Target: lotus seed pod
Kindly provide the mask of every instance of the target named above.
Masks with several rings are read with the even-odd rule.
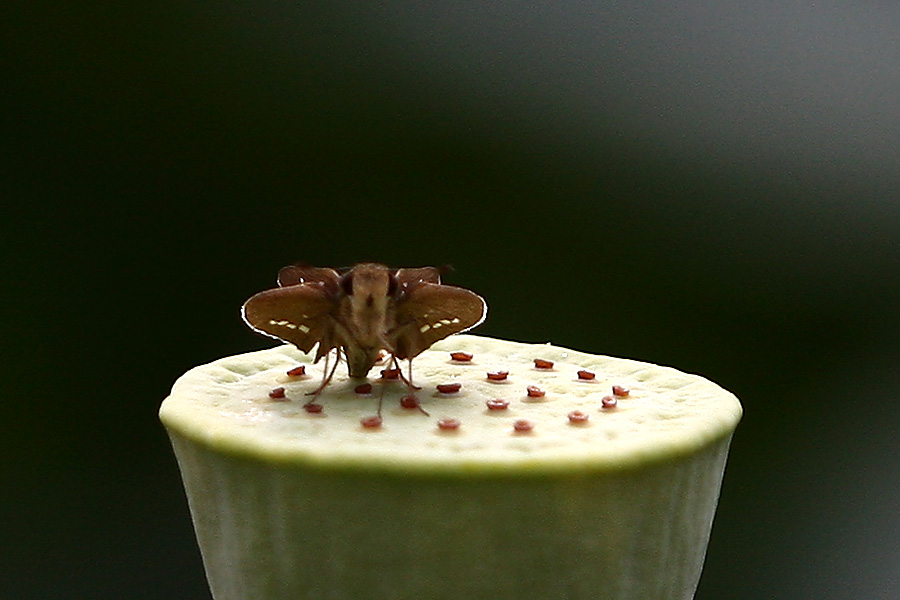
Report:
[[[356,393],[363,380],[348,378],[343,364],[328,387],[310,402],[323,367],[291,345],[235,356],[194,368],[179,379],[160,410],[179,463],[210,587],[215,600],[381,599],[390,598],[685,600],[692,598],[700,576],[731,438],[742,412],[735,396],[702,377],[642,362],[587,354],[549,345],[524,344],[460,334],[439,342],[415,359],[418,411],[402,404],[411,391],[401,379],[372,377],[370,394]],[[485,376],[485,368],[508,374],[502,382]],[[538,398],[524,393],[529,385],[546,393]],[[287,375],[299,366],[305,367],[305,378]],[[276,388],[284,388],[284,398],[269,397]],[[604,407],[603,398],[615,398],[615,407]],[[450,383],[455,392],[438,391]]]

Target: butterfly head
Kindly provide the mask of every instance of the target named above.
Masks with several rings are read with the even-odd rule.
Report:
[[[352,320],[360,329],[370,329],[367,334],[375,334],[375,329],[383,332],[386,325],[385,320],[388,314],[389,303],[397,291],[397,281],[392,271],[384,266],[375,264],[362,264],[345,274],[341,280],[341,287],[348,303]]]

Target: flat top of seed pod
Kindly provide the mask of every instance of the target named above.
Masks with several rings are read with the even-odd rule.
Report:
[[[547,344],[526,344],[470,335],[455,335],[436,344],[413,361],[414,383],[422,388],[410,399],[411,391],[387,364],[373,367],[367,382],[348,379],[345,364],[339,365],[332,381],[309,407],[310,395],[322,382],[324,360],[313,366],[309,357],[290,345],[229,357],[192,369],[178,380],[159,411],[166,428],[221,452],[326,469],[360,469],[407,473],[533,474],[591,470],[617,470],[683,456],[730,435],[741,417],[742,407],[732,394],[704,378],[644,362],[589,354]],[[305,364],[305,373],[298,376],[287,372]],[[375,418],[380,400],[382,404],[381,421]]]

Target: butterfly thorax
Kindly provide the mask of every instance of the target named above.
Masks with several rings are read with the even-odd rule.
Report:
[[[392,296],[396,289],[396,282],[392,280],[392,273],[383,266],[365,264],[357,267],[353,272],[352,279],[344,285],[344,295],[339,304],[339,319],[344,329],[343,349],[347,359],[351,377],[365,377],[379,356],[380,350],[389,349],[386,334],[395,326],[391,304],[393,300]]]

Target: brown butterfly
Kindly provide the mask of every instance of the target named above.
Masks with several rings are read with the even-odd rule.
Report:
[[[410,375],[406,382],[411,388],[411,360],[440,339],[476,327],[486,318],[487,306],[483,298],[469,290],[440,283],[441,270],[434,267],[392,269],[377,263],[360,263],[342,273],[334,269],[295,265],[282,268],[277,276],[280,287],[258,293],[247,300],[242,309],[243,319],[256,331],[292,343],[307,354],[318,344],[314,363],[336,348],[339,361],[341,353],[346,357],[350,378],[364,378],[379,359],[383,350],[388,352],[394,365],[401,359],[410,360]],[[325,378],[313,395],[320,393],[332,379],[338,360],[329,373],[326,357]]]

